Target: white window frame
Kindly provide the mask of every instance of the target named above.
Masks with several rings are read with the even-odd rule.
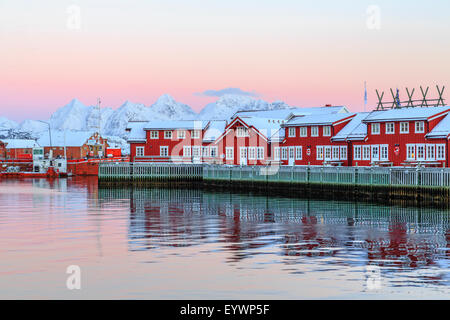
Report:
[[[426,159],[429,160],[436,160],[436,145],[432,144],[427,144],[426,147]],[[430,150],[432,150],[433,155],[430,155]]]
[[[327,136],[325,137],[331,136],[331,126],[323,126],[323,136]]]
[[[191,130],[191,139],[199,139],[200,137],[200,131],[202,131],[197,129],[195,130]]]
[[[192,155],[192,153],[191,146],[183,146],[183,157],[191,157]]]
[[[300,137],[307,137],[307,127],[300,127]]]
[[[288,136],[291,137],[295,137],[296,135],[296,128],[294,127],[289,127],[288,130]]]
[[[150,130],[150,138],[153,139],[159,139],[159,131],[152,130],[151,132]]]
[[[332,147],[330,146],[324,146],[324,160],[327,161],[331,161],[332,159]],[[327,156],[327,153],[329,153],[329,156]]]
[[[312,126],[311,129],[311,137],[318,137],[319,135],[319,127],[317,126]]]
[[[415,124],[415,133],[424,133],[425,131],[425,122],[423,121],[416,121]]]
[[[370,161],[371,159],[371,149],[370,145],[364,145],[362,146],[361,155],[361,160]]]
[[[280,147],[274,147],[274,160],[280,160]]]
[[[256,151],[257,159],[258,160],[264,160],[264,147],[257,147]]]
[[[380,151],[379,149],[380,155],[380,161],[389,161],[389,145],[385,144],[381,145],[380,146]],[[386,156],[384,156],[384,152],[385,150]]]
[[[201,151],[200,146],[192,146],[192,157],[197,158],[201,157]]]
[[[322,146],[316,146],[316,160],[323,160],[324,158],[324,147]]]
[[[353,149],[353,159],[356,160],[361,160],[362,158],[361,159],[362,153],[362,146],[360,145],[355,145]]]
[[[173,134],[172,131],[168,130],[167,130],[165,131],[164,132],[164,139],[172,139]]]
[[[282,147],[281,150],[281,159],[283,160],[287,160],[288,158],[288,151],[287,147]]]
[[[227,147],[226,146],[225,151],[226,160],[233,160],[234,158],[234,147]]]
[[[340,160],[347,160],[347,146],[340,146]]]
[[[436,147],[436,160],[446,160],[446,145],[444,144],[437,144]],[[442,156],[439,154],[441,154],[440,150],[442,147]]]
[[[372,162],[376,161],[380,161],[380,146],[378,145],[371,145],[371,160]],[[377,150],[376,155],[377,153],[378,157],[374,157],[375,152],[373,151],[376,150]]]
[[[340,158],[340,150],[339,146],[332,146],[332,160],[339,160]]]
[[[210,157],[213,158],[217,157],[218,155],[218,147],[216,146],[212,146],[209,148],[210,152]]]
[[[236,128],[236,136],[239,137],[248,137],[249,135],[248,128],[247,128],[243,126],[240,126]]]
[[[395,134],[395,122],[387,122],[385,125],[385,133],[388,134]]]
[[[400,122],[400,134],[409,134],[409,122]],[[406,125],[406,128],[403,128],[403,125]]]
[[[186,130],[177,130],[177,138],[180,139],[185,139],[186,137]]]
[[[249,147],[248,150],[248,160],[256,160],[256,147]]]
[[[302,150],[302,146],[296,146],[295,153],[295,159],[298,160],[302,160],[302,156],[303,152]]]
[[[169,147],[167,146],[160,146],[160,156],[163,157],[169,157]],[[165,152],[162,151],[165,150]]]
[[[371,134],[374,135],[379,135],[380,133],[380,123],[371,123]]]
[[[143,157],[145,154],[145,147],[141,146],[137,146],[135,150],[136,152],[136,157]]]
[[[209,157],[209,147],[207,146],[202,146],[202,157]]]
[[[412,160],[416,160],[416,145],[414,144],[406,144],[406,150],[407,154],[406,155],[406,159],[410,161]],[[412,153],[411,155],[411,149],[409,148],[412,148]],[[410,156],[412,155],[412,157]]]
[[[416,147],[416,157],[417,161],[424,161],[426,158],[426,149],[425,144],[417,144]],[[423,153],[421,157],[419,155],[419,150],[422,149],[423,147]]]

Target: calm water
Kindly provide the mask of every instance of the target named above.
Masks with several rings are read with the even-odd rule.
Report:
[[[64,298],[236,299],[253,298],[269,299],[338,298],[429,298],[450,299],[450,213],[442,210],[378,206],[359,203],[280,198],[209,191],[137,188],[131,189],[103,189],[97,187],[96,179],[62,180],[53,182],[39,179],[27,181],[0,181],[0,298]],[[66,270],[71,264],[81,267],[81,290],[68,290],[66,286]]]

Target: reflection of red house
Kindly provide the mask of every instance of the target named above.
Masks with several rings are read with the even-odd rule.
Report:
[[[33,148],[39,147],[39,144],[35,140],[21,139],[3,139],[2,141],[3,145],[3,149],[0,143],[0,151],[4,158],[9,159],[14,159],[31,160],[32,156]]]

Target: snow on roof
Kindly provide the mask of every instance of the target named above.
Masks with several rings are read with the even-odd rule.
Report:
[[[199,130],[204,130],[207,125],[210,121],[194,120],[167,120],[163,121],[148,121],[144,127],[144,130],[160,130],[158,129],[164,130],[177,129],[194,130],[192,129]]]
[[[443,118],[433,129],[433,130],[425,136],[428,138],[447,138],[447,137],[450,133],[450,114],[449,114]]]
[[[384,111],[374,111],[363,121],[368,122],[379,122],[390,121],[413,120],[426,120],[431,117],[440,113],[450,110],[450,106],[438,107],[406,107],[397,109],[393,109]]]
[[[356,114],[350,113],[337,113],[333,114],[324,114],[318,115],[300,116],[294,117],[285,124],[285,126],[292,126],[305,125],[303,126],[312,125],[331,125],[341,120],[354,116]]]
[[[65,131],[55,130],[51,130],[51,144],[50,141],[50,137],[48,131],[42,133],[38,141],[39,144],[44,147],[55,146],[62,146],[77,147],[81,146],[86,143],[89,138],[95,133],[91,131],[75,131],[69,130]]]
[[[227,124],[227,121],[223,120],[212,120],[214,121],[210,121],[210,123],[203,137],[203,141],[213,141],[217,139],[224,131]]]
[[[250,118],[246,118],[240,119],[243,121],[248,125],[253,127],[258,130],[261,134],[268,138],[272,137],[277,131],[279,131],[284,121],[279,119],[277,120],[266,118],[260,118],[252,117]]]
[[[350,122],[331,139],[334,141],[355,140],[362,140],[366,137],[367,133],[367,124],[361,122],[371,113],[367,112],[363,112],[361,113],[357,113],[354,118],[352,118]]]
[[[258,117],[262,118],[283,119],[287,119],[291,116],[304,116],[309,115],[343,113],[348,113],[348,111],[345,107],[341,106],[333,106],[329,107],[319,107],[297,108],[291,108],[268,110],[244,110],[236,112],[232,117],[232,119],[238,117],[242,118],[247,117]]]
[[[270,137],[270,141],[273,142],[280,142],[284,140],[285,136],[285,129],[280,127],[279,130],[278,130]]]
[[[39,145],[35,140],[23,139],[2,139],[1,141],[6,144],[6,149],[17,149],[34,148],[39,147]]]
[[[128,122],[126,130],[129,130],[130,132],[127,139],[128,142],[146,142],[146,133],[144,129],[144,128],[147,124],[147,121],[143,122],[139,122]]]

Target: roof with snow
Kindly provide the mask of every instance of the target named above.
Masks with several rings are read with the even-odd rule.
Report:
[[[334,141],[357,140],[363,140],[367,135],[367,124],[361,122],[371,113],[367,112],[363,112],[361,113],[357,113],[346,126],[335,135],[332,139]]]
[[[146,133],[144,129],[147,123],[147,121],[139,121],[135,122],[131,121],[127,124],[126,130],[130,132],[127,139],[128,142],[146,142]]]
[[[210,121],[194,120],[167,120],[163,121],[148,121],[144,127],[144,130],[173,130],[177,129],[194,130],[201,130],[205,129],[209,122]]]
[[[352,113],[337,113],[335,114],[309,115],[310,116],[299,116],[291,118],[284,126],[288,127],[291,126],[296,126],[301,125],[305,126],[312,125],[332,125],[342,120],[356,116]]]
[[[426,136],[428,138],[444,138],[446,139],[450,134],[450,115],[448,114],[445,118],[440,121]]]
[[[42,133],[38,141],[39,145],[46,147],[55,146],[80,147],[86,143],[87,141],[94,133],[93,131],[73,131],[71,130],[63,131],[51,130],[51,144],[50,141],[50,137],[48,131]]]
[[[301,116],[312,115],[325,114],[344,113],[348,113],[347,107],[339,106],[332,106],[330,107],[320,107],[298,108],[289,108],[269,110],[244,110],[236,112],[231,118],[233,119],[237,117],[243,118],[250,117],[270,118],[275,119],[287,119],[292,116]]]
[[[6,144],[6,149],[20,149],[35,148],[40,146],[35,140],[23,139],[2,139],[1,141]]]
[[[271,119],[269,118],[260,118],[252,117],[250,118],[246,118],[240,119],[243,121],[248,125],[255,128],[256,129],[268,139],[274,135],[274,134],[280,130],[281,126],[283,123],[283,121]]]
[[[214,121],[210,121],[210,123],[203,137],[203,141],[213,141],[220,137],[221,135],[224,131],[227,124],[227,121],[223,120],[212,120]]]
[[[438,114],[448,112],[450,108],[449,106],[439,107],[406,107],[395,109],[388,110],[384,111],[373,111],[363,122],[375,122],[396,121],[400,121],[405,120],[409,121],[420,120],[425,120]]]

